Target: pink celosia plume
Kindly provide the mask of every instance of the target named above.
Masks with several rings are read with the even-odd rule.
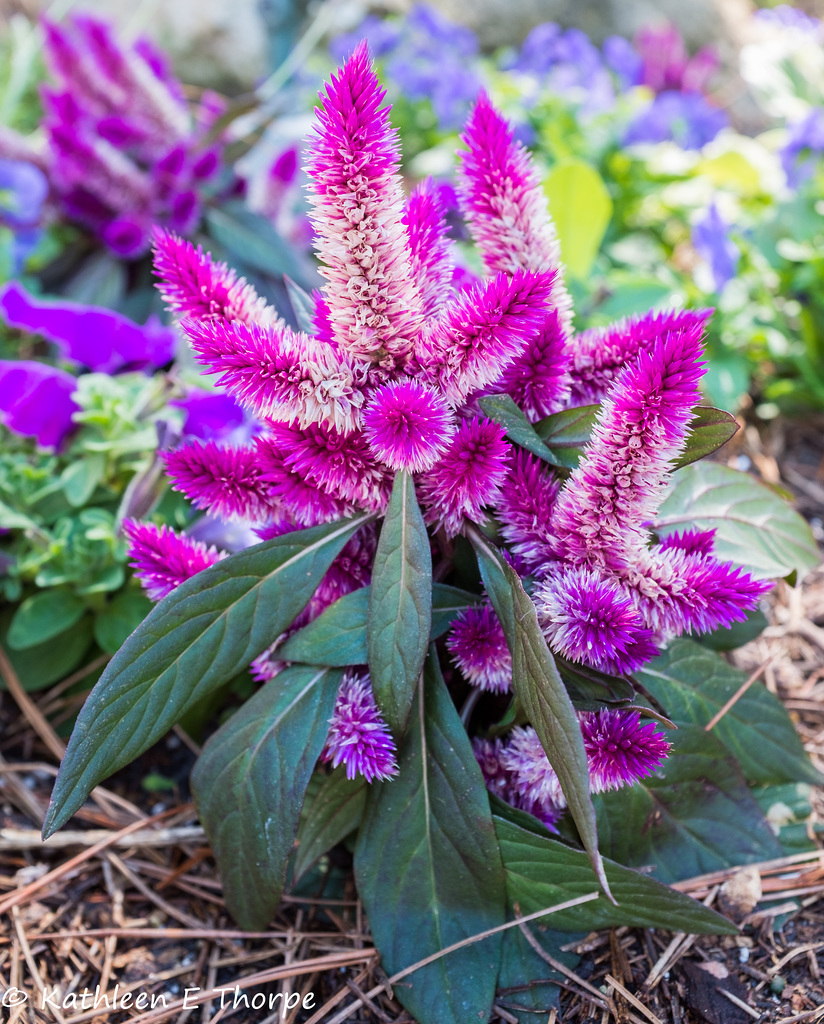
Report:
[[[351,673],[344,677],[330,723],[330,729],[322,757],[336,767],[341,763],[345,765],[347,777],[352,779],[359,773],[368,781],[388,779],[397,774],[395,745],[391,733],[379,713],[372,691],[369,677]]]
[[[434,389],[412,380],[387,383],[375,392],[363,416],[364,430],[372,451],[388,468],[416,473],[429,469],[446,451],[454,430],[453,418],[448,406]]]
[[[175,489],[183,493],[197,507],[226,520],[241,519],[253,522],[267,519],[276,513],[269,486],[264,483],[254,448],[240,447],[226,447],[210,442],[203,444],[194,443],[164,454],[167,470]]]
[[[227,555],[215,548],[178,534],[169,527],[124,520],[123,529],[129,541],[129,555],[135,574],[152,600],[159,601],[183,582]]]
[[[431,179],[427,179],[412,192],[407,203],[403,219],[408,235],[412,273],[420,291],[423,311],[424,317],[439,316],[450,296],[454,266],[442,198]]]
[[[488,602],[462,612],[453,622],[447,640],[447,646],[456,664],[467,682],[485,691],[504,692],[511,690],[512,682],[512,661],[504,633],[496,614]]]

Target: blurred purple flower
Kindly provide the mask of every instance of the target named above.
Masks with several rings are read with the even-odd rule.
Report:
[[[0,361],[0,421],[10,430],[21,435],[34,438],[41,447],[57,448],[73,426],[72,415],[80,409],[72,399],[76,386],[76,379],[65,371],[34,361],[17,360],[13,361]]]
[[[719,132],[728,125],[728,117],[722,109],[711,106],[700,93],[687,93],[667,91],[657,95],[649,107],[645,108],[630,125],[623,140],[625,145],[641,143],[656,143],[672,140],[685,149],[699,149],[714,139]]]
[[[114,311],[64,300],[50,301],[34,299],[16,282],[10,282],[0,290],[0,315],[9,326],[42,336],[57,346],[63,358],[80,364],[92,370],[111,374],[126,369],[151,369],[159,367],[170,361],[174,354],[175,332],[153,316],[142,326]]]
[[[698,51],[693,57],[689,57],[683,38],[677,27],[669,22],[657,25],[644,26],[637,32],[633,44],[642,61],[642,83],[657,93],[669,91],[696,92],[703,93],[711,77],[718,68],[720,62],[714,47],[707,46]]]
[[[330,54],[337,63],[342,63],[365,38],[368,43],[373,58],[379,59],[392,51],[400,43],[403,33],[401,25],[397,22],[387,20],[370,13],[355,30],[337,36],[330,44]]]
[[[171,401],[169,405],[182,409],[185,415],[182,432],[187,436],[207,440],[229,440],[238,444],[249,440],[254,434],[256,429],[254,421],[239,403],[227,393],[221,392],[211,393],[193,388],[185,398]]]
[[[740,254],[739,250],[729,237],[729,226],[723,220],[714,202],[708,208],[703,217],[693,225],[692,236],[692,244],[699,254],[711,267],[716,292],[720,292],[727,283],[735,277]]]
[[[26,260],[37,244],[41,235],[39,224],[42,207],[48,193],[48,183],[46,177],[38,167],[26,161],[0,159],[0,224],[9,228],[13,232],[12,253],[12,269],[15,274],[20,272]]]
[[[812,176],[821,154],[824,150],[824,108],[812,108],[803,121],[790,126],[787,141],[780,152],[782,166],[786,174],[788,185],[792,188],[797,188]]]
[[[617,75],[622,88],[628,88],[640,84],[643,76],[643,60],[627,38],[618,35],[605,38],[602,48],[605,62],[613,72]]]
[[[774,26],[782,28],[797,29],[807,34],[820,35],[822,28],[822,23],[819,19],[812,17],[801,10],[788,4],[781,4],[772,8],[762,8],[755,11],[753,17],[767,26]]]

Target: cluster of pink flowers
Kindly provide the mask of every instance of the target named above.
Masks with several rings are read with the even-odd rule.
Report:
[[[215,93],[205,92],[192,112],[179,82],[173,77],[162,54],[144,38],[127,47],[117,42],[108,23],[88,15],[75,15],[60,25],[42,18],[45,62],[54,83],[43,88],[45,151],[39,152],[8,131],[0,134],[0,156],[34,162],[44,171],[50,184],[52,201],[69,217],[93,231],[117,254],[130,258],[145,252],[150,245],[152,224],[161,223],[186,234],[200,221],[201,189],[219,168],[221,148],[208,138],[225,105]]]
[[[233,271],[169,231],[156,234],[157,267],[163,293],[204,368],[257,417],[260,431],[246,447],[189,444],[166,457],[172,483],[198,507],[220,517],[246,521],[263,539],[363,510],[383,511],[395,472],[412,473],[427,523],[447,541],[493,512],[517,568],[535,577],[534,598],[550,649],[571,660],[614,674],[632,672],[649,660],[668,638],[690,630],[708,630],[744,618],[766,586],[712,555],[712,535],[685,534],[657,544],[648,526],[661,502],[674,459],[682,452],[699,393],[704,312],[652,314],[574,337],[556,238],[538,176],[507,123],[485,97],[478,100],[463,136],[459,190],[464,214],[488,275],[465,289],[453,288],[453,255],[437,188],[426,182],[405,199],[398,167],[398,146],[365,45],[359,47],[327,87],[309,148],[312,218],[325,286],[314,294],[314,333],[294,331]],[[509,442],[502,427],[480,413],[478,398],[507,391],[531,421],[583,402],[603,402],[591,443],[570,478]],[[626,712],[580,717],[595,790],[610,788],[654,770],[667,750],[659,734]],[[391,736],[383,735],[365,676],[351,676],[342,689],[328,755],[374,778],[391,774]],[[499,693],[510,687],[511,667],[503,633],[489,605],[462,615],[447,644],[469,684]],[[560,789],[531,730],[521,730],[504,746],[482,747],[482,764],[498,758],[502,793],[549,816],[561,806]],[[132,556],[151,595],[157,598],[221,553],[170,531],[131,526]],[[372,526],[353,539],[330,570],[299,624],[313,618],[338,597],[368,583],[375,536]],[[260,678],[279,671],[277,636],[255,667]]]

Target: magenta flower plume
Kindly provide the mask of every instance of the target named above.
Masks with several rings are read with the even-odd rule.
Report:
[[[211,256],[170,231],[156,228],[154,232],[154,272],[161,280],[159,289],[170,310],[184,318],[238,320],[248,324],[278,326],[282,323],[273,307],[257,294],[254,288],[224,263],[213,260]]]
[[[335,520],[351,513],[352,505],[318,488],[316,484],[309,481],[287,464],[288,452],[282,450],[274,437],[263,437],[256,439],[258,464],[261,471],[261,481],[268,486],[273,505],[282,509],[287,519],[300,526],[308,527]],[[276,516],[272,529],[265,529],[256,531],[266,540],[287,531],[281,525],[282,516]]]
[[[510,691],[512,682],[512,666],[511,657],[501,625],[490,604],[486,603],[466,610],[453,621],[447,640],[447,646],[454,660],[467,682],[483,690],[500,693]]]
[[[431,179],[427,179],[412,192],[407,203],[403,219],[409,238],[409,250],[413,276],[421,293],[422,311],[425,317],[439,316],[451,293],[454,262],[452,258],[442,198]]]
[[[471,114],[462,138],[469,151],[461,154],[461,203],[471,231],[489,273],[505,272],[511,274],[518,268],[536,271],[557,270],[560,266],[560,249],[542,185],[528,153],[515,139],[513,129],[483,93]],[[559,272],[553,283],[551,307],[557,311],[563,340],[570,334],[571,302]]]
[[[170,527],[124,520],[123,529],[129,541],[129,555],[135,574],[152,600],[159,601],[186,580],[225,557],[226,553],[176,533]]]
[[[671,746],[651,721],[641,724],[640,713],[603,709],[598,712],[582,712],[578,715],[589,765],[591,792],[596,793],[617,789],[634,783],[653,774],[668,756]]]
[[[570,348],[572,362],[570,369],[571,382],[570,405],[581,405],[601,402],[606,396],[610,386],[620,370],[635,359],[642,349],[649,349],[672,332],[686,330],[696,337],[702,336],[707,320],[712,313],[711,309],[653,312],[632,317],[607,327],[590,329],[577,336]]]
[[[712,555],[716,530],[714,528],[709,530],[688,529],[680,533],[676,532],[668,535],[662,539],[659,545],[659,550],[679,549],[691,554]]]
[[[510,277],[500,274],[460,293],[445,311],[442,319],[429,323],[418,346],[417,359],[427,378],[440,389],[452,406],[461,406],[469,395],[497,381],[508,364],[521,353],[540,328],[548,312],[554,274],[517,271]]]
[[[453,417],[447,405],[435,390],[413,380],[386,383],[373,394],[363,416],[363,428],[371,449],[378,459],[395,471],[421,472],[430,468],[445,452],[454,431]]]
[[[347,431],[356,427],[363,395],[356,385],[353,369],[333,349],[313,344],[311,339],[286,327],[271,327],[234,321],[185,319],[180,323],[191,341],[199,360],[209,371],[222,374],[218,381],[260,417],[286,421],[297,420],[301,426],[317,423],[328,423],[340,430]]]
[[[331,762],[334,768],[343,763],[346,767],[347,778],[352,779],[359,773],[369,782],[388,779],[398,773],[394,741],[386,724],[381,717],[374,699],[369,677],[352,673],[345,676],[339,691],[322,759]]]
[[[164,454],[167,471],[173,482],[174,489],[183,493],[194,505],[226,520],[239,519],[254,521],[268,518],[276,511],[270,496],[270,488],[262,481],[262,471],[253,448],[235,447],[223,447],[212,442],[204,444],[194,443]]]
[[[332,497],[359,507],[378,511],[386,506],[391,488],[391,477],[384,466],[377,462],[363,433],[357,431],[344,435],[327,425],[312,425],[301,429],[296,424],[270,423],[268,434],[270,443],[281,451],[284,464],[290,471]]]
[[[503,429],[491,420],[474,418],[462,421],[453,437],[445,454],[421,480],[420,497],[427,510],[427,522],[442,524],[448,538],[456,536],[462,529],[465,517],[478,524],[484,521],[484,507],[495,503],[507,474],[510,449]]]
[[[671,462],[684,448],[687,428],[700,395],[697,384],[703,369],[700,337],[696,331],[686,329],[664,335],[650,350],[642,350],[617,378],[603,404],[585,456],[557,500],[552,520],[558,555],[578,565],[601,566],[623,575],[632,574],[632,566],[649,542],[648,524],[660,506],[671,469]]]
[[[487,789],[509,803],[513,803],[514,794],[511,790],[512,780],[510,771],[504,767],[502,761],[505,748],[503,740],[499,738],[491,739],[474,738],[472,744],[475,757],[480,767]]]
[[[398,165],[398,138],[389,123],[388,108],[379,108],[385,94],[370,63],[366,43],[361,44],[322,93],[323,109],[317,112],[318,124],[308,152],[309,193],[313,209],[311,218],[317,234],[317,250],[323,264],[321,272],[329,282],[326,292],[334,334],[341,349],[370,363],[379,362],[389,370],[406,361],[421,325],[420,296],[414,283],[403,221],[404,199]]]
[[[505,769],[511,773],[511,789],[528,807],[535,806],[543,810],[564,807],[566,803],[557,774],[550,764],[534,728],[529,727],[515,727],[510,734],[509,742],[500,756],[501,763]]]
[[[536,587],[534,597],[540,624],[551,649],[572,661],[585,664],[610,674],[623,675],[632,673],[659,653],[653,640],[653,633],[630,598],[617,583],[582,568],[567,568],[552,573]]]
[[[550,528],[551,515],[561,486],[546,463],[523,449],[516,449],[510,464],[510,470],[503,483],[496,510],[503,535],[513,551],[523,562],[526,569],[532,573],[553,558],[553,535]]]
[[[571,350],[566,338],[563,324],[558,310],[553,310],[547,316],[538,333],[529,340],[523,352],[506,367],[495,388],[510,395],[530,420],[534,422],[567,406],[570,392],[570,382],[569,369],[571,357]]]

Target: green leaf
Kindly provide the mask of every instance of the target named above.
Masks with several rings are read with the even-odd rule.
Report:
[[[565,448],[578,449],[588,443],[600,409],[599,403],[566,409],[546,417],[534,424],[534,429],[544,443],[552,449]]]
[[[159,739],[184,713],[244,668],[274,640],[305,607],[335,557],[354,533],[372,517],[365,514],[349,520],[297,531],[234,554],[187,580],[161,601],[113,658],[80,713],[58,776],[44,826],[46,836],[61,826],[79,808],[89,791],[101,780],[128,763]]]
[[[391,729],[398,735],[403,734],[429,642],[432,617],[432,571],[429,538],[416,498],[411,474],[401,470],[396,476],[380,534],[372,571],[367,622],[367,642],[368,662],[375,699]]]
[[[617,907],[602,895],[598,899],[554,914],[545,920],[547,924],[559,930],[588,931],[614,926],[657,927],[694,934],[734,934],[738,931],[730,922],[691,898],[675,891],[655,880],[605,858],[604,867]],[[597,890],[598,884],[586,854],[521,824],[497,801],[493,807],[494,823],[504,864],[509,905],[517,904],[521,914],[525,915]],[[636,837],[627,830],[627,838],[631,841]]]
[[[601,794],[595,797],[602,848],[611,858],[632,866],[651,868],[659,880],[671,882],[717,870],[781,856],[781,846],[765,820],[737,766],[717,738],[695,725],[682,725],[667,737],[673,744],[673,752],[655,775],[618,791]]]
[[[331,774],[324,776],[320,785],[311,798],[308,794],[297,835],[298,844],[294,863],[293,876],[295,882],[323,855],[357,829],[363,818],[369,787],[363,776],[359,775],[350,780],[347,776],[344,765],[339,765]]]
[[[796,570],[800,577],[820,564],[821,556],[808,524],[785,500],[750,475],[713,462],[702,462],[678,470],[673,476],[673,485],[652,525],[662,537],[689,528],[716,529],[714,551],[718,558],[746,566],[757,578],[783,577]]]
[[[102,453],[93,453],[69,464],[63,471],[61,475],[61,481],[66,498],[73,507],[81,507],[88,502],[104,475],[106,459]]]
[[[467,736],[443,682],[433,653],[425,666],[423,686],[418,690],[407,733],[399,751],[399,775],[390,781],[372,785],[355,855],[355,868],[358,888],[385,971],[390,975],[462,939],[505,922],[505,897],[502,867],[483,779]],[[428,1024],[464,1024],[489,1018],[501,955],[501,935],[497,934],[443,957],[416,972],[395,988],[396,996],[416,1019]]]
[[[484,413],[501,426],[512,441],[554,466],[562,465],[559,459],[544,443],[524,414],[508,394],[482,396],[478,402]]]
[[[737,421],[732,415],[722,410],[709,407],[699,406],[694,409],[694,418],[691,422],[686,449],[674,464],[675,468],[680,468],[695,462],[716,451],[734,436],[738,429]]]
[[[608,190],[598,171],[585,161],[575,159],[561,161],[553,167],[544,181],[544,189],[548,198],[550,211],[559,237],[562,259],[569,273],[580,280],[587,278],[594,264],[599,248],[612,216],[613,204]]]
[[[341,667],[366,664],[368,659],[366,635],[367,618],[370,592],[367,586],[344,596],[330,606],[316,619],[291,636],[278,651],[283,660],[301,663]],[[444,633],[457,615],[480,600],[479,596],[447,585],[434,584],[432,590],[432,616],[431,639],[436,639]]]
[[[810,802],[811,788],[807,783],[794,783],[753,789],[753,796],[780,842],[784,855],[806,852],[810,852],[816,849],[816,844],[810,837],[809,830],[812,807]],[[820,823],[816,822],[812,830],[820,835],[823,827]]]
[[[536,953],[518,928],[511,928],[504,933],[501,969],[499,973],[497,1004],[502,1006],[518,1020],[519,1024],[533,1024],[545,1021],[548,1014],[554,1007],[560,1014],[560,990],[554,980],[565,980],[563,974],[554,969]],[[575,940],[575,936],[567,932],[555,931],[542,925],[532,929],[533,937],[547,953],[573,971],[582,959],[577,953],[559,948]],[[579,939],[583,940],[587,933],[578,933]]]
[[[85,602],[71,590],[53,588],[33,595],[25,599],[18,607],[12,619],[7,636],[7,641],[10,647],[16,650],[21,650],[35,646],[53,638],[74,626],[82,617],[87,608]]]
[[[77,668],[92,643],[92,617],[86,614],[69,629],[41,644],[21,650],[13,650],[7,641],[6,632],[12,617],[12,609],[8,608],[0,620],[0,636],[8,656],[21,684],[26,691],[40,690],[64,678]]]
[[[749,687],[713,728],[712,732],[738,761],[745,777],[752,783],[808,782],[819,786],[824,780],[812,765],[790,718],[780,701],[757,681]],[[670,642],[666,651],[637,673],[638,679],[678,726],[694,724],[703,728],[737,691],[747,677],[718,654],[691,640],[678,639]]]
[[[761,610],[757,608],[748,613],[746,620],[734,623],[729,627],[721,627],[709,633],[699,634],[688,634],[690,638],[715,651],[731,651],[748,643],[757,638],[769,624],[767,618]]]
[[[94,626],[94,635],[97,643],[103,651],[114,654],[151,611],[152,603],[142,592],[135,590],[126,590],[115,596],[96,616]]]
[[[540,739],[543,748],[557,775],[574,821],[598,878],[608,895],[609,891],[598,848],[595,814],[589,792],[589,769],[577,716],[539,627],[535,608],[512,567],[498,554],[475,529],[467,531],[475,550],[485,587],[503,628],[512,658],[513,690]]]
[[[619,704],[634,700],[636,696],[636,690],[626,678],[608,675],[590,667],[569,662],[561,658],[555,658],[556,665],[570,697],[575,707],[582,710],[594,710],[606,704]]]
[[[289,277],[285,275],[284,282],[289,299],[296,318],[298,329],[310,335],[314,333],[315,327],[314,322],[315,302],[310,293],[305,290]]]
[[[207,743],[190,777],[195,804],[217,862],[228,908],[242,928],[258,930],[266,927],[279,903],[286,876],[287,861],[296,836],[306,788],[326,739],[342,674],[339,670],[292,666],[267,683],[230,718]]]

